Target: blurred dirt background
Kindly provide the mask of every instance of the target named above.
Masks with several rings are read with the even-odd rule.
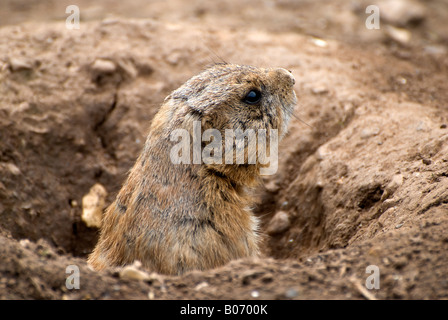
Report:
[[[286,0],[272,1],[239,0],[219,1],[98,1],[0,0],[0,299],[448,299],[448,2],[443,0],[337,1]],[[175,277],[155,274],[109,270],[98,274],[87,267],[85,259],[97,241],[98,228],[90,227],[81,219],[83,198],[97,182],[107,190],[106,205],[111,202],[142,147],[151,120],[166,95],[203,68],[219,61],[286,68],[295,74],[298,103],[288,135],[280,146],[278,173],[265,179],[256,213],[262,220],[262,232],[267,235],[261,259],[235,261],[218,269]],[[75,4],[81,9],[80,29],[66,29],[66,6]],[[380,8],[380,29],[366,29],[366,6],[374,4]],[[66,288],[66,266],[80,267],[80,290]],[[368,265],[377,265],[380,271],[380,289],[367,290]]]

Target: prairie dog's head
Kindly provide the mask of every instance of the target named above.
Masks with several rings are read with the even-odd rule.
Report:
[[[293,87],[295,81],[290,71],[280,68],[259,68],[251,66],[228,64],[218,64],[200,73],[189,80],[167,98],[176,110],[173,110],[173,117],[179,116],[202,121],[204,129],[212,128],[220,130],[229,129],[239,129],[243,130],[250,129],[279,129],[279,138],[284,135],[296,102],[296,97]]]
[[[200,141],[202,149],[195,155],[201,154],[203,162],[214,170],[222,172],[232,170],[227,164],[256,164],[255,168],[250,166],[254,170],[267,165],[270,160],[268,154],[273,154],[272,149],[276,152],[277,142],[285,135],[289,121],[296,103],[296,96],[293,88],[295,81],[290,71],[280,68],[259,68],[251,66],[228,64],[218,64],[191,78],[178,89],[174,91],[166,98],[161,110],[166,126],[163,132],[171,134],[178,129],[187,130],[192,139],[187,138],[187,143],[195,147],[194,141]],[[226,143],[232,144],[234,140],[235,153],[229,154]],[[177,156],[177,150],[184,148],[184,156],[190,149],[179,146],[171,155]],[[258,139],[259,134],[265,134],[266,138],[262,141]],[[229,133],[234,134],[232,142],[228,142]],[[275,136],[275,144],[272,144],[272,136]],[[268,150],[262,155],[259,150]],[[240,132],[244,138],[238,140]],[[216,162],[220,158],[224,162]],[[176,132],[176,137],[181,135]]]

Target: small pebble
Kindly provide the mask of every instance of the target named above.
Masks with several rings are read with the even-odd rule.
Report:
[[[446,47],[440,46],[435,46],[429,45],[424,47],[424,51],[432,55],[444,55],[447,53],[447,49],[444,48]]]
[[[310,40],[314,43],[313,44],[319,47],[327,47],[328,44],[325,40],[317,38],[312,38],[312,40]]]
[[[285,297],[290,299],[294,298],[298,296],[298,291],[296,289],[292,288],[288,289],[285,293]]]
[[[202,282],[200,283],[196,286],[194,290],[199,291],[204,288],[209,286],[210,285],[206,282]]]
[[[387,26],[386,31],[387,35],[393,40],[402,44],[406,44],[410,42],[412,36],[410,32],[411,31],[405,30],[407,29],[398,28],[390,26]],[[403,83],[404,84],[407,82]]]
[[[147,273],[137,269],[137,268],[131,265],[132,266],[127,266],[122,269],[119,273],[120,279],[137,280],[141,280],[145,281],[150,279],[150,277]]]
[[[82,219],[88,227],[93,227],[100,228],[101,226],[103,209],[105,208],[105,204],[107,195],[107,191],[101,184],[97,183],[89,190],[89,193],[85,195],[82,199]]]
[[[75,200],[71,200],[70,202],[70,206],[74,208],[78,206],[78,202]]]
[[[387,22],[396,26],[404,27],[412,22],[416,22],[421,21],[425,19],[427,14],[426,10],[424,6],[418,2],[414,0],[396,0],[392,1],[388,0],[383,0],[378,3],[379,8],[381,13],[381,19]]]
[[[20,245],[25,248],[29,248],[31,243],[30,240],[26,239],[21,239],[19,242]]]
[[[378,127],[373,127],[371,128],[366,128],[362,130],[360,135],[361,139],[366,139],[379,134],[380,130]]]
[[[313,87],[311,90],[312,93],[317,95],[326,94],[330,91],[325,87]]]
[[[258,291],[255,290],[251,292],[251,297],[256,298],[258,298],[260,295]]]
[[[106,74],[115,72],[116,68],[116,66],[113,61],[102,59],[96,59],[92,65],[92,70],[98,73]]]
[[[26,60],[22,58],[14,58],[14,57],[9,59],[9,64],[11,68],[12,71],[27,70],[33,69],[32,68],[32,64]]]
[[[267,233],[271,235],[273,235],[281,233],[287,230],[290,226],[290,222],[289,217],[287,213],[283,211],[278,211],[271,220],[267,229]]]
[[[407,79],[403,77],[398,77],[397,81],[401,84],[403,84],[403,85],[407,83]]]
[[[273,281],[274,279],[273,275],[270,273],[265,274],[263,277],[262,275],[261,281],[264,283],[269,283]]]
[[[11,163],[0,163],[0,167],[4,167],[7,170],[13,175],[16,176],[21,174],[21,172],[20,170],[15,164]]]

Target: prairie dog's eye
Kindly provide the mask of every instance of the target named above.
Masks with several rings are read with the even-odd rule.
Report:
[[[261,99],[261,93],[259,90],[253,89],[254,90],[250,90],[246,95],[243,100],[246,103],[253,105],[253,104],[257,104]]]

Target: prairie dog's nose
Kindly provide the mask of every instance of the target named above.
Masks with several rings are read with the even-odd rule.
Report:
[[[280,80],[280,81],[285,82],[291,86],[291,87],[294,86],[295,82],[295,79],[291,71],[281,68],[279,68],[275,70],[277,73]]]

